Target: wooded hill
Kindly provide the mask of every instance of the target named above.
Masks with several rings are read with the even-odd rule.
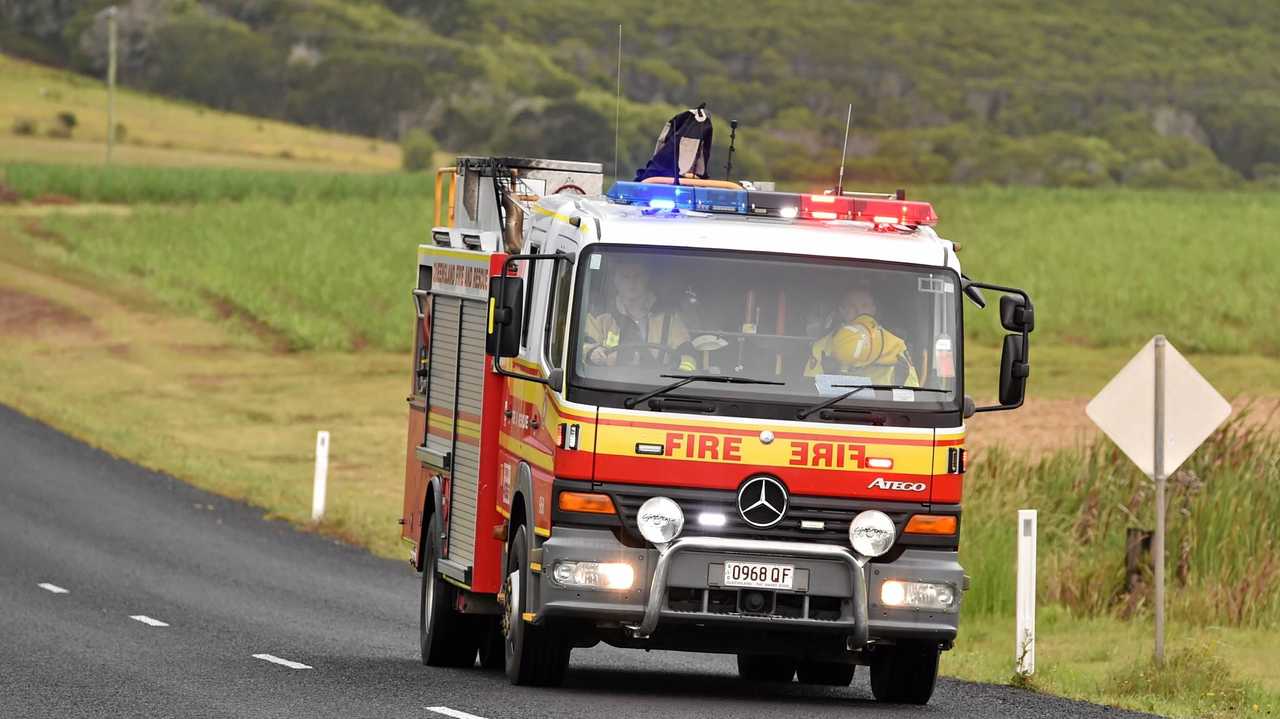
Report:
[[[964,3],[929,0],[746,3],[718,0],[673,5],[647,0],[556,0],[552,2],[462,0],[119,0],[122,50],[121,80],[128,85],[223,108],[390,139],[421,127],[454,152],[507,153],[597,160],[613,165],[618,23],[624,24],[619,174],[628,175],[645,160],[661,124],[677,110],[705,101],[717,123],[713,168],[722,175],[730,118],[740,120],[735,176],[821,182],[834,175],[847,104],[854,104],[849,170],[855,178],[879,182],[985,182],[1032,185],[1221,187],[1254,181],[1280,187],[1280,4],[1270,0],[1168,1],[1155,4],[1137,0],[992,0]],[[105,0],[0,0],[0,49],[100,76],[106,63]]]

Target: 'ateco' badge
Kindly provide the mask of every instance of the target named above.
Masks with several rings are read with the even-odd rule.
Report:
[[[740,515],[751,526],[762,529],[774,526],[784,518],[788,504],[788,494],[784,485],[778,480],[770,476],[760,475],[748,479],[740,488],[737,496]]]

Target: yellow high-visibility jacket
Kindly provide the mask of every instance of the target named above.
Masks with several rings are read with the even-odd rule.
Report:
[[[875,330],[882,333],[883,341],[881,355],[865,366],[847,366],[839,362],[833,353],[835,330],[814,343],[805,370],[805,376],[812,377],[821,374],[841,374],[867,377],[872,384],[893,384],[920,387],[917,373],[911,361],[906,342],[878,325]]]

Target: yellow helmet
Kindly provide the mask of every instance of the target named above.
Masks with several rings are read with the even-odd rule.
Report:
[[[884,336],[873,317],[861,314],[854,322],[840,327],[834,334],[832,340],[832,353],[838,362],[847,367],[863,367],[871,364],[880,358],[884,349]]]

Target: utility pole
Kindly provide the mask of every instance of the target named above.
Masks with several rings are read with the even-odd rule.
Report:
[[[118,46],[117,25],[117,9],[114,5],[106,10],[108,26],[108,70],[107,74],[108,92],[106,162],[108,166],[112,163],[113,148],[115,140],[115,92],[117,65],[117,50]]]

